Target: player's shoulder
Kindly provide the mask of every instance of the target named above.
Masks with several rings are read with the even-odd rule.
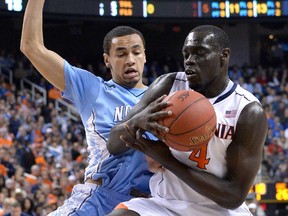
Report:
[[[64,60],[64,70],[66,75],[70,75],[82,77],[80,76],[89,76],[90,79],[96,78],[97,79],[102,79],[101,77],[96,75],[90,71],[87,70],[81,67],[72,65],[66,60]]]
[[[242,87],[238,84],[235,90],[235,92],[239,95],[241,95],[248,100],[252,102],[253,101],[257,101],[259,104],[260,102],[257,97],[247,90]]]
[[[242,112],[242,115],[246,121],[247,118],[252,120],[253,119],[254,119],[256,123],[256,119],[266,119],[266,116],[265,111],[261,103],[258,99],[257,97],[247,90],[242,87],[238,85],[236,89],[236,93],[239,95],[243,96],[246,102],[243,104],[245,105]]]

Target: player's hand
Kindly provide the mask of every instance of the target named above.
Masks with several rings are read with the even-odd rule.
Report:
[[[170,111],[163,111],[163,109],[169,106],[171,102],[163,102],[164,98],[168,96],[167,95],[163,95],[163,96],[157,99],[144,109],[140,112],[133,116],[127,123],[129,126],[135,128],[150,132],[159,139],[162,140],[163,138],[159,136],[159,132],[166,134],[169,130],[170,129],[158,123],[159,120],[166,117],[168,117],[173,113]]]
[[[136,134],[136,140],[133,140],[133,139],[135,135],[130,133],[128,133],[124,136],[125,135],[121,135],[120,138],[128,147],[133,148],[144,153],[144,154],[148,156],[159,163],[163,166],[166,164],[168,164],[175,159],[170,150],[168,146],[163,142],[159,140],[157,141],[146,139],[142,136],[144,131],[140,130],[138,130]]]

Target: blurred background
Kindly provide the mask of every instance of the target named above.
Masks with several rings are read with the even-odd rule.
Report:
[[[269,125],[269,130],[263,151],[263,164],[247,198],[247,202],[254,215],[279,216],[288,216],[288,88],[287,80],[288,36],[288,0],[276,1],[239,1],[234,1],[150,0],[46,0],[44,11],[44,37],[46,46],[60,54],[72,64],[85,69],[106,79],[110,79],[110,75],[103,63],[102,50],[103,38],[109,30],[118,25],[129,25],[141,31],[146,39],[146,49],[147,61],[144,76],[147,86],[160,75],[168,72],[183,70],[181,49],[186,36],[191,29],[201,24],[212,24],[218,26],[227,32],[231,40],[232,52],[229,74],[230,78],[259,98],[265,108]],[[45,215],[62,203],[69,195],[74,184],[82,182],[85,164],[87,158],[85,134],[77,113],[72,105],[60,98],[60,92],[46,81],[19,51],[23,15],[27,0],[0,0],[0,216],[16,208],[31,215]]]

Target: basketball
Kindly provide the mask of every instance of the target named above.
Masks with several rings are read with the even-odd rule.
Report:
[[[165,134],[160,134],[165,140],[166,145],[176,150],[181,151],[191,151],[200,147],[208,143],[213,136],[215,132],[216,128],[216,114],[214,108],[207,98],[201,94],[195,91],[191,90],[181,90],[168,95],[163,101],[170,101],[171,105],[163,109],[172,111],[172,115],[166,118],[160,119],[159,123],[169,128],[169,132]]]

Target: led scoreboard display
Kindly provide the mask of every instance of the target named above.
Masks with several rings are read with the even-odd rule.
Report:
[[[201,4],[201,17],[225,18],[234,17],[248,17],[279,16],[288,15],[288,7],[287,2],[275,1],[235,1],[216,1],[218,2],[212,1],[203,1]]]
[[[288,0],[276,1],[259,0],[237,1],[223,1],[219,0],[215,1],[202,1],[184,0],[180,1],[164,0],[47,0],[45,3],[44,12],[54,14],[82,15],[110,17],[118,17],[167,18],[239,18],[276,17],[288,16]],[[0,10],[13,11],[22,12],[27,4],[27,0],[0,0]]]
[[[285,182],[279,182],[275,183],[260,183],[253,186],[250,192],[254,192],[256,194],[256,198],[259,202],[264,203],[288,203],[288,184]]]

